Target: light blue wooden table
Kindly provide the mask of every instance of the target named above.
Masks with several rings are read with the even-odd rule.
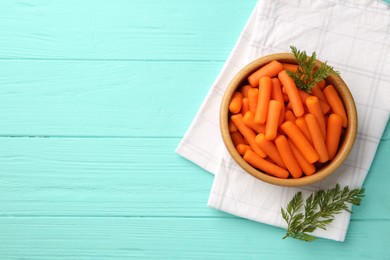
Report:
[[[311,244],[291,240],[281,240],[284,230],[238,218],[206,207],[213,176],[174,153],[175,149],[228,55],[255,4],[256,0],[242,1],[223,0],[211,1],[179,0],[157,1],[146,0],[112,1],[25,0],[25,1],[0,1],[0,160],[0,259],[191,259],[354,259],[390,259],[390,173],[389,169],[390,127],[387,127],[371,170],[365,184],[367,195],[361,207],[355,209],[345,243],[339,243],[321,239]]]

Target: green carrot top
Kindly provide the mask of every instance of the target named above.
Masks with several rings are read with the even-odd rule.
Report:
[[[313,87],[331,74],[337,75],[341,74],[339,72],[334,70],[331,66],[327,65],[327,62],[324,62],[320,67],[316,68],[316,52],[313,52],[311,56],[307,56],[306,51],[300,51],[294,46],[290,46],[291,50],[295,57],[298,64],[298,68],[296,72],[288,71],[287,72],[290,77],[293,78],[298,88],[303,90],[311,94],[311,88]]]

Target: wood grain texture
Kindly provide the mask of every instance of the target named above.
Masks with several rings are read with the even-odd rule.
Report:
[[[1,87],[0,96],[0,111],[8,111],[0,114],[0,136],[98,136],[179,137],[184,134],[223,63],[219,62],[132,62],[50,61],[0,61],[0,83]]]
[[[383,229],[384,221],[352,221],[350,230],[344,243],[333,242],[321,239],[311,244],[304,243],[292,239],[282,240],[285,230],[241,219],[176,218],[80,218],[76,220],[72,218],[34,218],[27,217],[3,219],[0,224],[0,235],[2,256],[8,259],[99,259],[270,259],[311,259],[314,255],[316,259],[385,259],[390,253],[388,245],[388,238],[390,234],[390,229]],[[17,250],[22,248],[29,250]]]
[[[221,214],[207,208],[207,200],[213,177],[209,174],[174,153],[175,147],[180,139],[146,138],[121,138],[117,139],[97,138],[0,138],[0,169],[2,180],[0,187],[0,216],[105,216],[208,217],[231,217],[226,214]],[[389,161],[385,158],[390,147],[390,142],[382,142],[366,183],[367,195],[361,207],[356,207],[352,218],[366,220],[390,220],[388,194],[387,186],[390,181]]]
[[[216,77],[257,1],[218,0],[214,1],[170,0],[160,2],[148,0],[103,0],[91,1],[0,0],[0,92],[0,259],[303,259],[366,259],[386,259],[390,254],[388,240],[390,234],[389,173],[390,129],[388,124],[366,182],[367,196],[360,207],[355,207],[345,244],[321,239],[310,245],[289,239],[282,242],[284,230],[238,218],[206,207],[213,176],[175,154],[174,150],[196,113],[210,86]]]
[[[72,0],[48,1],[37,0],[21,1],[3,0],[0,6],[2,10],[8,10],[0,15],[0,20],[2,36],[0,40],[1,51],[0,58],[7,59],[74,59],[103,60],[107,59],[132,60],[225,60],[238,36],[238,32],[243,28],[256,2],[255,0],[242,1],[238,4],[236,0],[216,0],[211,4],[207,1],[196,1],[186,0],[182,1],[170,0],[166,1],[138,0],[127,1],[119,0],[110,1],[100,0],[93,3]]]

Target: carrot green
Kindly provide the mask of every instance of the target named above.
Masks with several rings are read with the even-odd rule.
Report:
[[[337,75],[341,74],[339,72],[334,70],[331,66],[327,65],[327,62],[324,62],[320,67],[316,68],[316,52],[313,52],[311,56],[307,56],[306,51],[300,51],[294,46],[290,46],[291,50],[294,55],[299,66],[298,67],[296,72],[294,72],[287,70],[287,74],[292,78],[293,78],[298,88],[303,90],[311,94],[311,88],[313,87],[331,74]]]
[[[351,189],[347,186],[342,189],[338,183],[335,187],[327,190],[320,190],[313,193],[306,199],[304,207],[304,212],[302,212],[303,200],[302,192],[297,192],[288,204],[286,210],[282,208],[281,211],[282,216],[288,224],[286,234],[283,239],[290,237],[308,242],[311,242],[317,238],[312,235],[308,234],[319,228],[326,230],[326,226],[334,220],[334,215],[340,213],[344,210],[351,212],[349,208],[348,204],[359,206],[364,195],[364,188]]]

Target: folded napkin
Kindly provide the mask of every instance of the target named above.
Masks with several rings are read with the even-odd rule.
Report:
[[[178,147],[176,152],[215,175],[208,203],[209,206],[241,217],[276,226],[286,228],[286,224],[280,213],[280,208],[285,207],[295,193],[301,190],[305,196],[316,190],[331,188],[337,183],[343,186],[361,187],[372,162],[390,113],[390,7],[383,2],[374,0],[260,0],[254,10],[223,68],[209,92],[198,113]],[[351,91],[357,105],[359,125],[356,142],[348,158],[335,174],[314,185],[296,188],[281,187],[262,182],[242,170],[229,155],[222,141],[219,128],[219,108],[224,91],[235,74],[248,63],[262,56],[274,53],[290,51],[290,44],[310,54],[316,50],[318,59],[325,60],[340,72]],[[313,235],[338,241],[344,241],[351,214],[345,212],[338,215],[325,231],[321,230],[315,231]]]

